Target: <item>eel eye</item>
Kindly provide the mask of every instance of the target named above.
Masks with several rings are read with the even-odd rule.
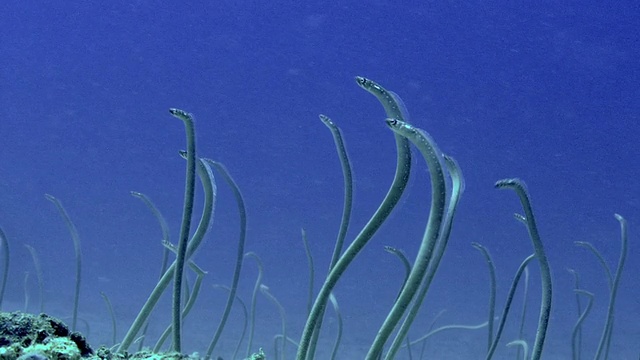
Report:
[[[398,124],[398,120],[394,118],[390,118],[389,120],[388,118],[388,123],[392,126],[396,126]]]

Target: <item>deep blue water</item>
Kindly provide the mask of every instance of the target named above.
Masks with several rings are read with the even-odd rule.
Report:
[[[75,275],[73,246],[63,222],[44,194],[53,194],[64,203],[81,236],[84,261],[80,314],[93,324],[89,338],[96,344],[110,342],[109,321],[99,291],[112,297],[122,335],[157,280],[162,250],[159,226],[143,204],[128,194],[133,190],[150,195],[169,222],[174,243],[178,237],[182,207],[185,163],[176,153],[185,146],[184,126],[167,112],[174,106],[195,113],[199,154],[225,163],[245,195],[249,221],[247,250],[257,252],[265,262],[265,282],[287,309],[291,338],[299,338],[306,309],[307,266],[299,230],[305,227],[317,263],[317,285],[326,271],[342,213],[342,175],[330,133],[316,116],[328,114],[342,129],[353,166],[355,182],[354,212],[347,242],[352,240],[379,204],[391,182],[395,165],[395,146],[380,103],[354,83],[356,74],[373,79],[405,100],[413,124],[429,132],[443,151],[459,160],[467,187],[456,217],[448,251],[411,336],[417,338],[441,309],[447,310],[437,324],[484,322],[488,293],[486,264],[470,242],[479,241],[491,251],[498,271],[498,305],[501,309],[513,273],[522,259],[533,251],[525,228],[511,217],[522,210],[514,193],[494,190],[495,180],[518,176],[526,181],[553,272],[555,292],[545,359],[569,358],[570,331],[577,317],[569,267],[580,273],[583,287],[596,294],[593,312],[584,325],[584,358],[591,358],[602,329],[608,297],[607,281],[594,255],[573,245],[573,241],[591,241],[615,270],[620,246],[620,228],[613,214],[622,214],[629,222],[629,254],[618,294],[611,359],[636,359],[640,350],[640,302],[638,228],[640,221],[640,124],[640,6],[633,2],[542,2],[534,4],[471,1],[429,2],[400,5],[392,2],[205,2],[176,5],[142,0],[128,3],[99,1],[30,3],[7,0],[0,5],[0,95],[1,116],[0,223],[11,243],[10,279],[4,310],[24,308],[23,274],[29,271],[30,311],[39,310],[33,262],[23,244],[32,245],[41,256],[47,310],[56,316],[69,317]],[[364,356],[402,281],[401,263],[381,250],[384,245],[399,247],[414,259],[427,217],[430,191],[425,163],[415,151],[411,182],[398,208],[349,269],[335,291],[347,326],[343,357]],[[210,288],[213,283],[230,283],[238,232],[237,210],[229,188],[219,179],[220,192],[213,226],[195,261],[208,272],[196,315],[185,323],[188,351],[204,351],[217,322],[226,295]],[[484,358],[486,331],[444,333],[428,347],[439,358]],[[259,345],[272,352],[271,337],[281,330],[275,308],[264,298],[259,298]],[[539,300],[539,273],[533,264],[526,341],[533,343]],[[234,311],[220,355],[230,357],[242,315]],[[255,277],[255,265],[246,264],[239,293],[248,302]],[[154,319],[159,329],[168,321],[169,301],[162,301]],[[516,339],[517,321],[513,314],[503,343]],[[332,338],[336,321],[326,321],[326,343]],[[500,346],[497,358],[513,358],[514,351]],[[195,222],[201,211],[202,194],[198,187]]]

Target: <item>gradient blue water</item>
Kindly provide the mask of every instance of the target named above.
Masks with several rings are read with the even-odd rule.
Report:
[[[638,4],[588,2],[521,4],[476,1],[439,3],[349,2],[194,2],[183,5],[144,1],[126,3],[101,1],[30,3],[5,0],[0,6],[0,89],[2,152],[0,175],[0,222],[12,244],[11,282],[6,299],[20,309],[23,299],[23,272],[30,271],[31,310],[38,308],[33,269],[24,244],[35,246],[43,262],[48,309],[61,317],[69,312],[74,274],[72,245],[61,219],[42,194],[54,194],[65,204],[83,238],[84,272],[81,313],[99,325],[109,321],[98,291],[111,295],[123,332],[157,279],[161,251],[159,227],[142,203],[128,195],[131,189],[149,194],[168,219],[175,239],[178,232],[183,192],[184,163],[176,154],[184,145],[183,125],[168,114],[168,107],[178,107],[196,114],[200,154],[226,163],[247,198],[250,225],[247,249],[261,254],[266,266],[265,282],[290,311],[291,337],[299,337],[306,301],[306,264],[298,231],[305,226],[321,273],[326,268],[341,215],[342,177],[330,135],[316,115],[328,114],[343,129],[356,177],[355,209],[349,239],[353,238],[381,200],[392,178],[395,156],[393,137],[383,124],[384,112],[375,99],[355,85],[354,75],[370,77],[403,97],[415,125],[428,130],[444,151],[459,160],[467,183],[448,251],[419,322],[427,324],[443,308],[449,309],[439,322],[478,323],[484,321],[487,293],[485,264],[469,243],[478,240],[491,250],[498,268],[500,304],[519,261],[532,252],[525,229],[510,217],[520,208],[513,193],[494,190],[492,184],[500,178],[518,176],[528,183],[553,271],[556,289],[547,358],[566,358],[569,353],[569,331],[576,318],[569,267],[581,272],[584,287],[597,295],[593,316],[587,321],[585,352],[592,353],[602,325],[607,296],[606,280],[592,255],[572,245],[575,240],[591,241],[614,267],[619,251],[619,227],[612,214],[622,213],[630,223],[630,252],[619,295],[613,349],[616,359],[637,358],[639,302],[637,227],[640,217],[638,148],[640,103]],[[425,165],[416,156],[414,177],[400,207],[354,264],[336,290],[348,325],[348,347],[366,349],[396,292],[402,273],[400,264],[381,249],[387,244],[402,248],[413,257],[423,228],[429,199]],[[237,231],[237,213],[230,191],[221,184],[221,195],[212,232],[195,260],[209,273],[206,284],[229,283]],[[217,321],[222,296],[206,285],[197,322],[185,327],[194,339],[188,350],[202,350]],[[444,335],[463,356],[483,354],[485,333]],[[261,339],[265,341],[280,328],[272,306],[262,298]],[[539,277],[534,268],[527,339],[533,341]],[[248,264],[240,293],[247,298],[254,279],[254,266]],[[108,341],[108,335],[94,336],[96,342]]]

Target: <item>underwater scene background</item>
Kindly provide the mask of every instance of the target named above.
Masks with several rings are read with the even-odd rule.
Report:
[[[2,311],[41,311],[36,269],[26,245],[32,246],[42,263],[44,312],[68,322],[72,316],[76,270],[74,246],[64,221],[45,193],[61,200],[80,234],[83,261],[77,327],[94,346],[114,346],[110,315],[100,292],[106,294],[114,307],[118,344],[158,280],[164,248],[157,219],[131,191],[147,194],[166,218],[174,245],[179,239],[184,196],[185,162],[177,152],[185,147],[184,126],[167,111],[174,106],[194,114],[197,137],[197,155],[224,163],[245,197],[248,224],[245,250],[259,254],[265,268],[262,282],[286,310],[287,337],[299,342],[307,316],[309,270],[300,230],[304,227],[316,269],[315,294],[326,276],[342,216],[344,196],[343,174],[331,133],[317,116],[325,113],[341,128],[354,174],[353,213],[345,242],[350,244],[380,204],[394,177],[397,149],[381,103],[355,83],[355,76],[370,78],[403,99],[411,124],[429,133],[442,151],[457,160],[466,181],[444,257],[408,337],[415,340],[431,329],[451,324],[478,325],[488,321],[489,275],[485,258],[470,244],[477,241],[490,251],[496,270],[496,318],[501,314],[513,275],[523,259],[534,252],[526,227],[512,217],[523,210],[515,193],[493,189],[497,179],[519,177],[527,183],[540,234],[551,268],[554,292],[542,359],[572,358],[572,332],[579,315],[571,269],[580,275],[580,288],[594,294],[593,308],[582,324],[581,359],[595,356],[607,317],[610,289],[598,257],[575,241],[592,243],[615,274],[622,241],[616,213],[628,220],[628,255],[619,283],[608,359],[637,359],[640,353],[639,251],[640,197],[640,85],[640,8],[636,2],[502,2],[498,1],[394,2],[195,1],[191,2],[129,1],[79,1],[23,2],[10,0],[0,3],[0,91],[2,150],[0,165],[0,224],[10,244],[10,264]],[[413,148],[412,171],[408,186],[395,209],[339,281],[334,292],[345,324],[337,359],[363,359],[397,295],[405,275],[402,263],[383,246],[401,249],[413,264],[427,223],[431,199],[430,176],[421,154]],[[183,325],[183,352],[205,354],[229,296],[212,285],[232,285],[240,224],[234,194],[217,173],[218,196],[212,225],[193,260],[206,272],[197,302]],[[474,330],[453,329],[441,332],[409,351],[402,347],[396,359],[484,359],[487,352],[487,326]],[[282,333],[279,312],[269,297],[257,294],[254,352],[263,347],[268,359],[275,359],[273,337]],[[522,339],[534,345],[541,299],[539,266],[535,259],[529,266],[529,284]],[[524,290],[520,284],[495,359],[517,359],[518,348],[504,345],[519,338]],[[230,360],[243,330],[244,316],[236,303],[213,356]],[[168,290],[151,316],[145,345],[152,346],[171,320],[171,294]],[[329,306],[322,328],[316,358],[329,360],[339,320]],[[237,294],[249,305],[257,275],[255,261],[244,262]],[[203,209],[203,191],[197,181],[192,233]],[[296,348],[289,343],[283,358],[295,359]],[[237,359],[246,357],[246,336]],[[190,286],[196,277],[186,270]],[[588,299],[578,294],[584,309]]]

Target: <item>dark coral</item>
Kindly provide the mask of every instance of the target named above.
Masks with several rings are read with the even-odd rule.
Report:
[[[79,333],[71,332],[67,326],[61,321],[45,314],[35,315],[18,312],[0,313],[0,346],[9,346],[13,344],[18,344],[23,348],[36,344],[44,344],[53,338],[59,338],[64,337],[68,338],[76,344],[82,356],[87,357],[93,354],[93,351],[87,342],[84,336]]]

